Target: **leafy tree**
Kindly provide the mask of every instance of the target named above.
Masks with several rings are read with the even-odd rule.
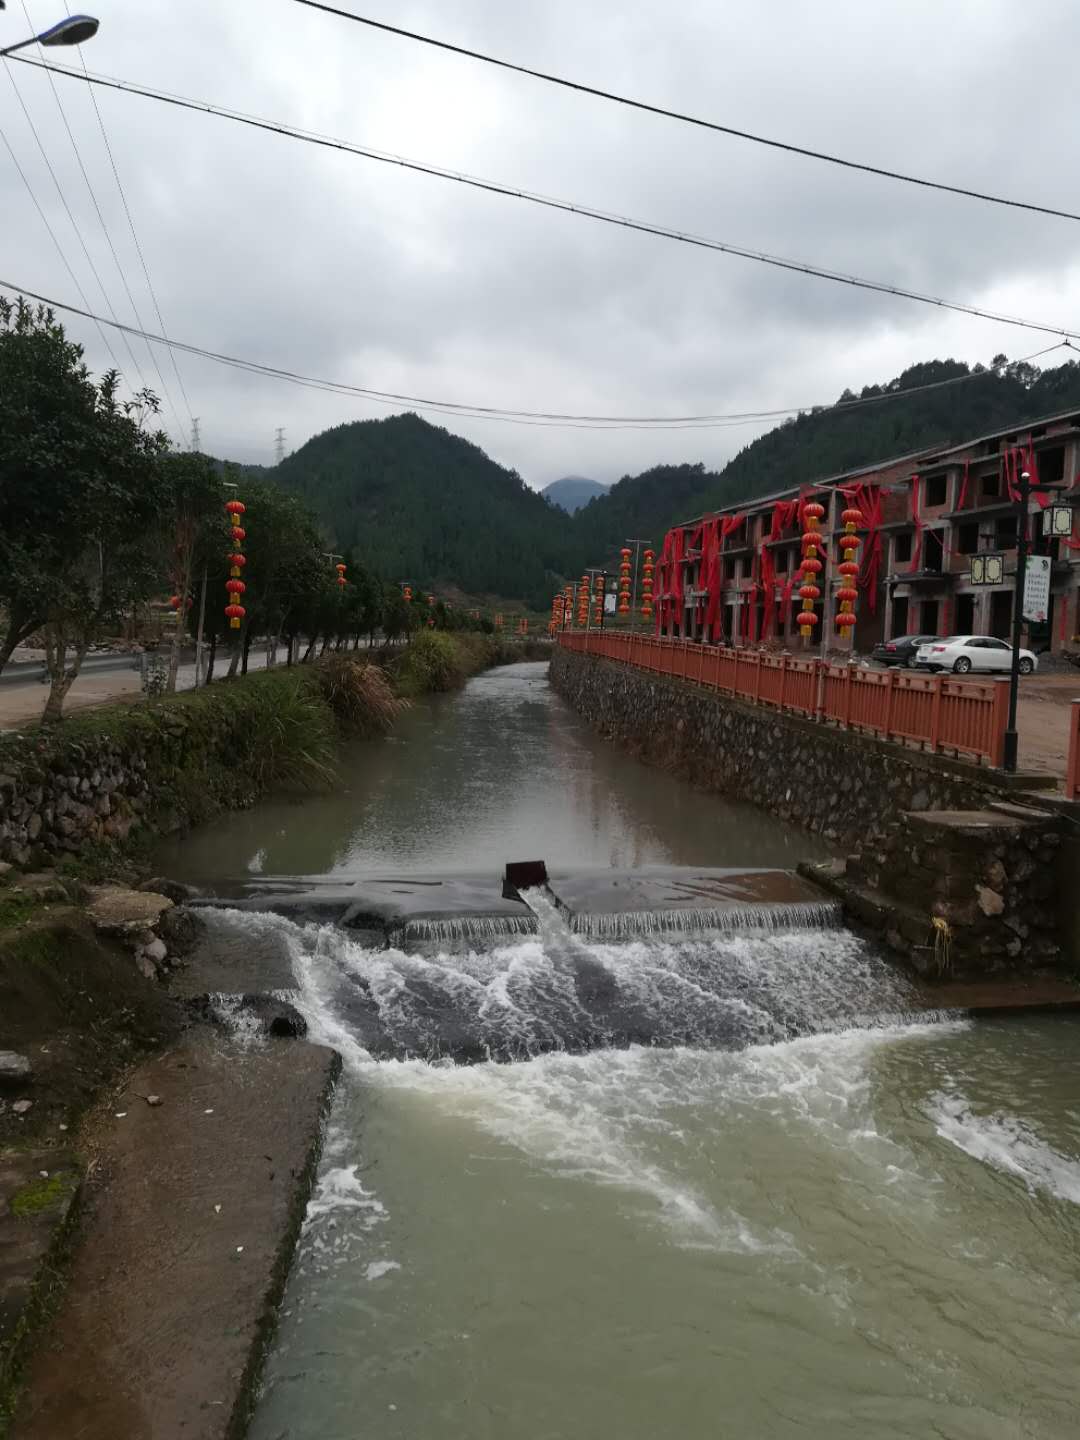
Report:
[[[166,498],[163,461],[168,439],[151,425],[159,407],[149,391],[124,404],[117,399],[118,375],[110,371],[95,385],[82,361],[82,348],[69,341],[50,310],[0,298],[0,597],[6,617],[0,648],[0,669],[17,644],[45,626],[48,668],[52,682],[44,719],[59,719],[66,695],[102,622],[152,590],[157,559],[151,537]]]
[[[168,504],[163,520],[169,549],[170,578],[178,601],[178,619],[171,638],[167,689],[175,692],[184,629],[183,618],[193,612],[192,601],[197,562],[201,557],[205,566],[211,538],[223,532],[223,502],[225,497],[218,468],[210,458],[197,453],[178,453],[166,457],[164,478]]]

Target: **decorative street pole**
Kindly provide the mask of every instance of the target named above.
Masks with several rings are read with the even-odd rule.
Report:
[[[631,620],[631,629],[636,628],[638,583],[642,548],[651,545],[648,540],[633,538],[627,538],[624,545],[634,547],[633,576],[632,594],[630,602]],[[645,548],[646,567],[649,572],[650,581],[648,588],[651,593],[651,565],[653,554],[651,549]],[[624,549],[622,553],[624,559],[627,553]],[[642,613],[645,613],[643,605]]]
[[[241,573],[246,564],[246,557],[243,552],[243,543],[246,538],[246,532],[241,522],[246,510],[244,503],[236,498],[226,502],[225,507],[231,526],[230,536],[231,552],[229,557],[230,565],[230,576],[225,587],[230,599],[224,613],[228,617],[231,629],[239,630],[246,615],[246,609],[240,601],[246,590],[245,582],[241,578]]]
[[[1017,559],[1011,633],[1012,649],[1010,668],[1008,720],[1004,738],[1003,767],[1007,773],[1016,773],[1018,760],[1017,710],[1018,706],[1020,646],[1024,607],[1029,529],[1029,505],[1031,493],[1030,473],[1025,470],[1020,474],[1017,523]]]

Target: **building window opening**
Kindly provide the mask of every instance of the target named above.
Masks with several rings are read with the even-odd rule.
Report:
[[[920,634],[937,635],[939,622],[939,602],[935,599],[921,601],[920,610]]]
[[[956,548],[958,553],[962,555],[969,555],[977,553],[979,546],[979,527],[977,523],[959,525],[956,534]]]
[[[971,593],[957,595],[955,601],[955,634],[973,634],[975,626],[975,596]]]
[[[902,636],[908,632],[909,600],[907,596],[894,598],[892,610],[892,637]]]
[[[912,548],[913,538],[910,532],[896,536],[894,542],[894,560],[898,563],[905,563],[910,561],[912,557]]]
[[[921,560],[921,569],[941,574],[943,563],[943,533],[939,530],[925,530],[924,535],[924,542]]]
[[[999,517],[995,525],[995,547],[1003,549],[1015,548],[1017,537],[1017,520],[1015,514]]]
[[[947,477],[945,473],[927,478],[925,485],[925,504],[929,507],[940,507],[946,504],[947,498]]]
[[[1039,484],[1059,484],[1063,481],[1065,472],[1065,453],[1063,445],[1039,451],[1036,456],[1038,480]]]
[[[985,498],[994,498],[1000,495],[1000,474],[995,471],[982,476],[980,482],[981,495]]]

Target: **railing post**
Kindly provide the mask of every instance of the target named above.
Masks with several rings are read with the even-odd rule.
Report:
[[[715,689],[719,690],[720,686],[720,674],[721,668],[723,647],[722,643],[718,643],[715,648],[715,654],[714,677],[713,684]]]
[[[853,665],[849,662],[845,668],[843,725],[844,729],[850,729],[851,706],[853,686]]]
[[[944,677],[939,675],[935,679],[935,685],[932,702],[930,722],[930,733],[929,740],[931,751],[936,753],[939,745],[941,706],[945,681]]]
[[[753,690],[753,701],[755,705],[760,704],[760,692],[762,661],[762,651],[755,652],[756,665]]]
[[[1069,710],[1069,739],[1065,797],[1070,800],[1080,799],[1080,699],[1072,701]]]
[[[786,691],[788,667],[788,656],[785,654],[780,656],[780,662],[779,666],[780,672],[779,706],[778,707],[782,714],[785,709]]]
[[[882,734],[883,738],[887,740],[891,738],[897,683],[897,672],[890,667],[886,673],[886,703]]]
[[[740,694],[739,687],[739,673],[741,649],[735,646],[734,651],[734,664],[732,680],[732,692],[737,698]]]
[[[1009,680],[1002,679],[995,682],[995,691],[992,714],[989,757],[991,765],[996,768],[1004,768],[1005,735],[1008,725],[1009,693]]]

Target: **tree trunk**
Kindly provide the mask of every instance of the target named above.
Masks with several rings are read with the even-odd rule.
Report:
[[[234,679],[237,673],[241,656],[241,647],[238,645],[234,645],[231,650],[230,657],[230,662],[226,677],[229,679]]]
[[[187,608],[190,590],[190,576],[185,574],[178,592],[180,604],[176,614],[176,619],[170,646],[168,673],[166,688],[167,694],[176,692],[181,649],[186,625]]]
[[[15,649],[30,635],[40,622],[38,619],[18,621],[13,615],[9,620],[6,630],[0,643],[0,674],[8,662]]]
[[[217,638],[216,633],[211,635],[209,646],[209,654],[205,683],[208,687],[212,682],[216,655],[217,643]]]
[[[241,674],[246,677],[248,673],[249,656],[252,638],[249,631],[245,631],[243,640]]]
[[[89,645],[90,631],[88,627],[74,649],[70,666],[66,665],[67,644],[62,634],[52,634],[46,631],[46,662],[51,682],[42,718],[42,724],[55,723],[62,719],[64,701],[71,687],[78,676]]]
[[[286,638],[287,642],[287,649],[286,666],[290,668],[294,665],[295,657],[295,634],[289,633]]]

